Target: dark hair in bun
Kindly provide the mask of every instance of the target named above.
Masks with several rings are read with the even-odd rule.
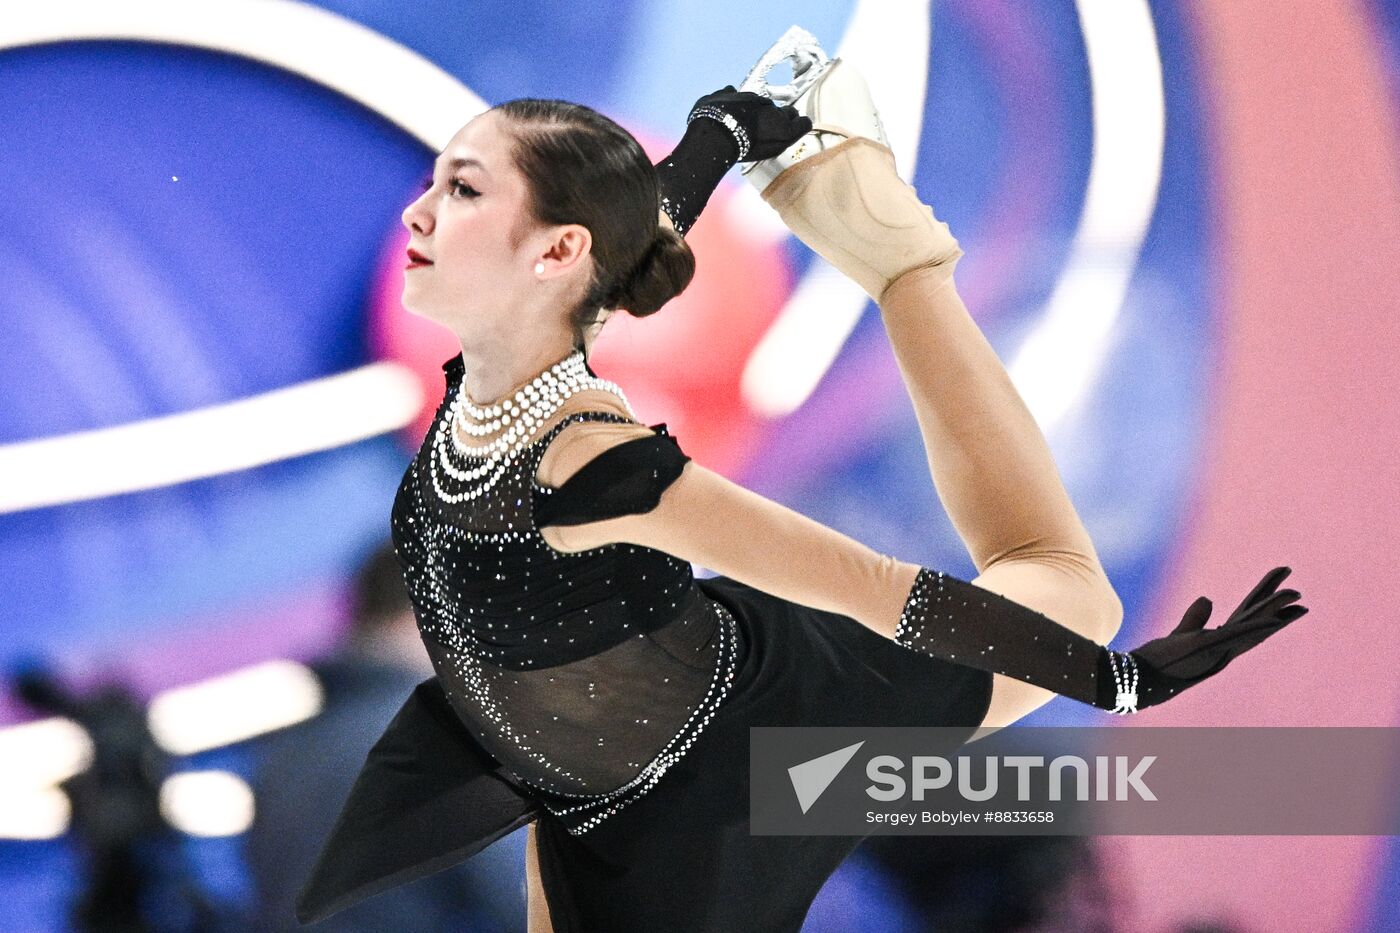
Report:
[[[594,274],[588,290],[571,315],[577,346],[583,347],[583,332],[596,321],[599,310],[621,309],[639,317],[654,313],[686,288],[695,274],[695,259],[687,242],[669,226],[659,223],[660,204],[655,168],[636,139],[615,121],[586,106],[561,100],[518,98],[494,107],[509,119],[515,146],[515,161],[528,185],[533,216],[540,224],[580,224],[591,231]]]

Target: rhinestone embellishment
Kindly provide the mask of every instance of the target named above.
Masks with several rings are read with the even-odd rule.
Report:
[[[579,420],[629,422],[622,414],[580,410],[560,419],[539,437],[493,453],[461,443],[456,430],[479,418],[498,431],[517,424],[536,429],[570,393],[562,378],[538,394],[532,425],[513,400],[471,411],[452,379],[433,428],[406,472],[394,502],[393,536],[421,633],[454,710],[474,737],[576,835],[586,832],[651,790],[696,741],[730,693],[740,652],[738,625],[729,610],[699,592],[689,563],[661,552],[628,544],[610,544],[580,552],[555,551],[534,525],[533,505],[559,491],[539,485],[535,475],[546,447],[565,426]],[[630,668],[652,678],[672,704],[658,711],[643,693],[617,694],[617,686],[570,669],[608,654],[608,644],[623,648],[650,634],[677,633],[683,644],[703,643],[689,662],[677,660],[663,647],[617,655],[624,660],[651,659],[658,667]],[[594,710],[583,708],[596,699],[607,721],[632,726],[559,744],[550,735],[566,736]]]

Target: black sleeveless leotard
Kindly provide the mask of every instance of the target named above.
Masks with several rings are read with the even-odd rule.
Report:
[[[617,445],[554,490],[535,482],[542,454],[562,428],[577,421],[627,422],[612,412],[576,412],[563,418],[517,455],[483,496],[466,496],[471,470],[485,461],[460,454],[451,438],[450,409],[462,376],[460,356],[445,366],[449,388],[429,437],[403,478],[394,502],[392,528],[422,636],[450,703],[477,741],[573,832],[584,832],[648,790],[701,732],[730,689],[737,662],[736,623],[726,608],[702,595],[689,563],[654,549],[619,543],[572,554],[556,551],[545,542],[536,525],[602,518],[650,507],[689,459],[659,423],[656,434]]]
[[[527,823],[536,822],[539,862],[555,930],[796,931],[824,880],[861,841],[859,837],[753,835],[749,830],[749,729],[756,726],[957,726],[970,738],[989,708],[992,674],[929,656],[877,634],[850,617],[785,600],[726,576],[696,577],[689,563],[661,551],[619,542],[572,554],[552,550],[537,529],[650,511],[689,458],[661,423],[652,434],[609,447],[552,491],[534,482],[543,451],[567,424],[579,420],[624,421],[612,412],[577,412],[565,417],[523,451],[483,497],[462,497],[462,475],[473,467],[440,431],[461,380],[461,357],[444,364],[447,389],[434,426],[406,471],[393,505],[392,528],[422,636],[438,673],[415,690],[369,755],[298,904],[298,916],[308,921],[460,861]],[[927,616],[943,608],[921,595],[933,577],[920,576],[908,608]]]

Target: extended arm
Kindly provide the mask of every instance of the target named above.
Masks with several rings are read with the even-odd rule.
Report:
[[[1223,626],[1206,632],[1209,601],[1195,603],[1172,634],[1128,654],[1104,650],[1094,639],[1110,640],[1121,620],[1121,607],[1062,484],[1044,438],[1005,370],[958,297],[951,272],[962,251],[948,229],[895,172],[891,151],[863,137],[813,155],[780,175],[762,194],[797,235],[877,300],[923,434],[934,484],[981,574],[972,583],[896,561],[689,463],[653,509],[561,532],[563,550],[624,541],[656,547],[795,602],[840,612],[914,649],[995,673],[990,725],[1005,725],[1059,693],[1107,709],[1131,710],[1152,705],[1221,670],[1229,660],[1303,614],[1294,590],[1275,592],[1287,568],[1268,574]],[[560,455],[560,479],[609,445],[580,439]]]
[[[880,553],[796,511],[761,496],[688,459],[679,477],[667,487],[656,507],[648,512],[575,525],[550,525],[540,529],[547,543],[556,550],[575,552],[614,542],[627,542],[657,548],[781,598],[845,615],[892,639],[902,607],[919,567]],[[643,439],[654,433],[646,426],[593,423],[569,425],[546,453],[540,472],[545,484],[562,486],[584,465],[608,449],[633,438]]]
[[[667,461],[659,459],[651,473],[672,477],[649,510],[591,521],[541,527],[548,545],[570,553],[621,541],[659,549],[790,601],[846,615],[908,648],[1027,683],[1109,711],[1129,703],[1139,709],[1154,705],[1223,669],[1230,660],[1304,614],[1296,590],[1275,591],[1288,570],[1282,567],[1266,576],[1224,625],[1205,631],[1211,605],[1204,598],[1193,604],[1173,633],[1129,653],[1113,652],[1037,611],[970,582],[879,553],[853,539],[739,485],[687,458],[676,472],[678,447]],[[608,476],[609,459],[628,443],[651,443],[652,431],[644,426],[580,424],[566,429],[540,465],[542,480],[567,495],[571,479],[601,484]],[[1132,670],[1136,670],[1135,701],[1119,697]]]

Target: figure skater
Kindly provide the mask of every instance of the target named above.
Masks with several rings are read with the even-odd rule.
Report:
[[[445,364],[445,398],[394,499],[391,528],[435,676],[418,686],[370,754],[299,902],[303,922],[458,862],[527,823],[530,931],[797,931],[823,883],[861,838],[753,835],[748,831],[750,726],[946,726],[971,739],[1014,722],[1058,694],[1120,714],[1148,708],[1190,687],[1305,613],[1296,590],[1277,590],[1289,568],[1270,571],[1220,627],[1204,628],[1212,604],[1198,598],[1171,633],[1126,653],[1108,648],[1123,612],[1035,421],[953,286],[959,243],[900,176],[857,73],[834,66],[792,105],[730,86],[699,99],[677,150],[655,168],[627,130],[590,108],[557,100],[513,99],[476,116],[450,140],[424,193],[402,213],[412,241],[402,303],[457,335],[462,352]],[[875,299],[916,414],[936,490],[979,571],[971,582],[884,554],[730,481],[689,458],[663,424],[639,424],[619,386],[594,372],[586,357],[601,324],[617,308],[645,317],[686,288],[695,263],[684,237],[727,169],[744,160],[767,179],[762,194],[796,235]],[[692,562],[718,575],[696,580]]]

